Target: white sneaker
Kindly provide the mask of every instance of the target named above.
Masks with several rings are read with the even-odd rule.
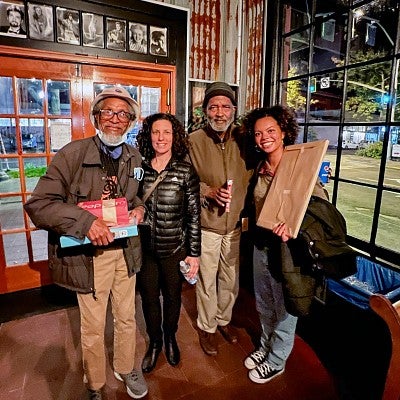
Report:
[[[245,359],[244,364],[246,368],[250,370],[256,368],[257,366],[265,361],[267,357],[267,353],[261,348],[259,349],[254,351]]]
[[[250,371],[249,372],[249,377],[253,382],[262,384],[267,382],[278,376],[284,372],[284,368],[280,369],[277,369],[269,364],[266,360],[263,363],[259,365],[255,368]]]

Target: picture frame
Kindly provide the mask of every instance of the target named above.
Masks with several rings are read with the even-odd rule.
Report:
[[[23,2],[19,1],[0,1],[0,35],[14,37],[23,38],[27,38],[26,27],[26,17],[25,6]]]
[[[81,44],[80,36],[81,26],[80,20],[80,16],[79,11],[71,9],[59,7],[56,7],[56,14],[57,36],[57,43],[63,43],[79,45]]]
[[[129,21],[128,40],[129,51],[142,54],[147,54],[148,50],[148,37],[147,33],[148,29],[148,26],[137,22]]]
[[[280,223],[284,222],[293,238],[297,237],[304,216],[316,182],[321,165],[329,144],[329,140],[319,140],[310,142],[286,146],[274,178],[266,197],[257,222],[258,226],[271,230]]]
[[[167,34],[168,32],[167,28],[165,28],[154,26],[150,26],[150,31],[149,35],[150,41],[150,54],[158,56],[168,57],[168,38]]]
[[[48,5],[35,3],[28,3],[28,14],[29,38],[32,39],[47,41],[54,41],[53,11],[53,7]]]
[[[107,17],[106,20],[106,28],[107,36],[106,45],[107,49],[126,51],[126,21],[124,20]]]
[[[83,46],[90,47],[104,48],[104,29],[103,16],[98,14],[82,12],[82,27],[83,31],[82,40]]]

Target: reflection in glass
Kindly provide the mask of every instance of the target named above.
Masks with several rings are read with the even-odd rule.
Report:
[[[42,81],[34,78],[30,79],[21,78],[17,78],[17,79],[19,110],[20,114],[43,114],[43,110],[44,94],[43,85]]]
[[[55,81],[49,80],[45,83],[47,84],[48,108],[48,113],[51,115],[70,115],[71,111],[70,92],[70,81]]]
[[[0,223],[2,230],[7,230],[17,228],[23,228],[24,226],[23,215],[22,200],[21,196],[9,196],[1,199],[0,216]],[[13,179],[8,181],[5,187],[4,182],[0,182],[1,192],[6,193],[12,191],[20,191],[19,179]]]
[[[24,153],[30,153],[43,152],[45,148],[44,125],[44,120],[40,119],[20,118],[21,141],[22,147]]]
[[[389,150],[390,148],[389,155],[390,159],[393,160],[399,161],[400,159],[400,127],[391,127],[390,132],[390,137]]]
[[[376,240],[376,244],[391,250],[398,252],[399,248],[400,224],[400,213],[398,193],[388,191],[384,191],[382,197],[382,203],[379,218],[377,234]]]
[[[389,90],[391,66],[390,62],[372,64],[349,69],[348,74],[346,106],[346,121],[354,121],[358,122],[369,121],[385,121],[388,103],[390,98],[389,94]]]
[[[342,101],[343,82],[342,79],[338,79],[337,73],[333,73],[316,76],[311,79],[310,89],[311,93],[310,112],[311,122],[313,119],[323,121],[333,121],[337,122],[340,120]]]
[[[308,126],[307,142],[321,140],[328,140],[329,142],[328,148],[335,148],[337,143],[339,132],[339,126],[326,126],[321,125],[321,126]]]
[[[304,126],[302,125],[299,126],[299,131],[298,136],[296,140],[295,144],[299,144],[304,142]],[[297,118],[298,123],[303,122],[305,120],[301,121]]]
[[[143,85],[141,93],[141,114],[142,118],[155,113],[159,112],[160,108],[161,98],[161,88],[157,88],[145,87]]]
[[[14,234],[3,234],[4,247],[6,262],[6,266],[10,267],[22,264],[26,264],[29,260],[28,255],[26,238],[24,233],[18,233]]]
[[[137,121],[134,127],[129,131],[127,136],[126,143],[127,143],[135,147],[136,147],[137,143],[136,142],[136,137],[138,133],[142,126],[142,121]]]
[[[38,158],[24,158],[24,173],[27,191],[30,192],[34,189],[39,179],[39,177],[45,174],[47,167],[46,162],[46,158]]]
[[[12,77],[4,77],[0,76],[0,114],[14,114],[14,93],[12,83]]]
[[[338,10],[342,9],[347,6],[349,5],[349,0],[326,0],[322,1],[317,1],[315,2],[316,10],[316,15],[330,15],[338,12]]]
[[[297,117],[304,122],[304,118],[306,103],[307,79],[296,79],[283,83],[282,91],[282,102],[295,110]],[[288,76],[290,77],[294,76],[290,69]]]
[[[375,203],[376,194],[376,190],[371,188],[339,182],[337,203],[336,206],[346,219],[347,229],[349,235],[362,240],[368,241],[370,240],[372,221]]]
[[[393,117],[394,121],[400,121],[400,75],[399,77],[400,69],[400,65],[398,62],[396,67],[397,71],[395,72],[395,76],[397,79],[397,84],[395,88],[395,92],[393,96],[394,106],[394,115]]]
[[[0,132],[2,144],[0,151],[1,154],[12,154],[17,152],[16,128],[15,122],[15,118],[0,118]]]
[[[383,57],[393,53],[394,46],[396,25],[393,21],[395,6],[395,0],[383,0],[378,2],[367,3],[353,10],[352,15],[353,20],[350,34],[351,42],[350,50],[351,62],[356,62],[361,55],[368,52],[374,54],[375,58]]]
[[[283,61],[282,65],[284,66],[288,65],[293,77],[294,76],[304,74],[308,72],[309,46],[309,29],[300,32],[292,35],[288,37],[284,38],[283,57]],[[284,76],[287,74],[283,73],[282,75]]]
[[[0,181],[0,193],[19,192],[21,191],[21,187],[19,173],[17,169],[7,170],[7,174],[9,179]],[[2,212],[4,204],[8,202],[12,203],[21,201],[20,196],[10,196],[12,197],[2,198],[0,202],[1,206],[0,208]]]
[[[346,15],[334,17],[336,18],[323,19],[320,23],[316,25],[312,70],[315,71],[319,71],[334,68],[338,62],[344,60],[346,48],[346,31],[347,19]]]
[[[324,157],[323,161],[327,161],[330,163],[331,175],[332,179],[335,175],[335,171],[337,162],[337,153],[335,149],[330,145],[329,145],[326,153]],[[325,185],[325,189],[327,190],[329,194],[329,198],[332,199],[333,191],[333,181],[331,180],[326,184]]]
[[[48,127],[50,139],[50,152],[56,152],[60,149],[65,145],[70,142],[72,138],[71,127],[71,119],[53,119],[48,121]]]
[[[344,149],[342,153],[342,167],[340,173],[341,178],[369,184],[377,185],[378,181],[380,164],[380,158],[381,157],[377,158],[358,156],[355,150],[349,149]],[[346,164],[349,168],[343,168]]]
[[[390,156],[386,160],[386,164],[384,181],[384,185],[388,187],[395,188],[400,190],[400,175],[399,171],[400,149],[400,144],[394,144],[392,143],[390,147],[391,151],[390,152]],[[396,129],[399,130],[399,128]]]
[[[48,235],[47,231],[41,230],[36,230],[31,232],[32,244],[33,256],[33,260],[36,261],[47,260],[48,258],[48,249],[47,245],[48,239]]]
[[[304,0],[302,1],[295,1],[297,2],[289,1],[285,2],[284,9],[283,13],[284,23],[283,25],[285,29],[284,33],[287,33],[310,23],[311,23],[312,0]]]

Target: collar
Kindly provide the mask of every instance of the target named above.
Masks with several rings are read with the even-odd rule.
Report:
[[[207,135],[213,140],[215,144],[219,144],[227,142],[231,137],[232,135],[232,129],[234,125],[233,123],[229,126],[224,135],[222,139],[221,138],[218,132],[214,131],[208,123],[204,129]]]
[[[114,160],[119,158],[122,154],[122,152],[123,144],[116,146],[108,146],[101,142],[100,147],[103,152],[104,153],[109,156]]]
[[[8,30],[8,34],[9,33],[19,34],[21,29],[20,27],[18,28],[11,28],[11,26]]]
[[[260,165],[258,169],[258,175],[265,175],[273,177],[274,176],[274,172],[273,172],[269,163],[265,160],[260,164]]]

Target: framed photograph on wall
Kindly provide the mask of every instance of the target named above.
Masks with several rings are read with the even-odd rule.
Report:
[[[56,21],[57,29],[57,42],[64,43],[80,45],[80,20],[79,11],[65,8],[57,7],[56,10],[57,23]]]
[[[126,21],[107,17],[106,19],[107,41],[106,41],[108,50],[109,49],[126,51]]]
[[[6,36],[10,36],[23,38],[27,38],[26,32],[25,11],[25,7],[23,2],[17,1],[0,1],[0,35]]]
[[[34,39],[48,41],[54,41],[53,15],[53,7],[48,5],[32,3],[28,3],[29,38]]]
[[[167,28],[162,28],[154,26],[150,26],[150,54],[160,56],[168,56]]]
[[[147,25],[142,24],[135,22],[129,22],[129,30],[128,34],[129,42],[129,51],[143,54],[147,54]]]
[[[89,13],[82,13],[83,38],[83,46],[104,48],[104,33],[103,16],[97,14]]]

